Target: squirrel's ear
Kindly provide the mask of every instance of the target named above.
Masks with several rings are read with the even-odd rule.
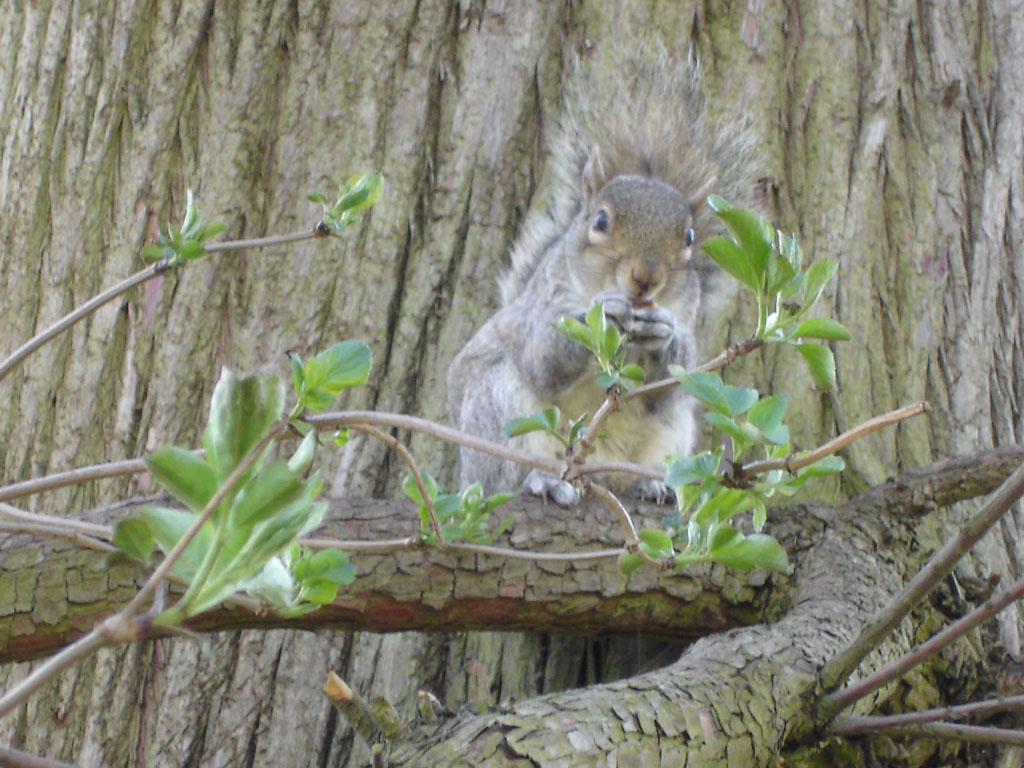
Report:
[[[695,212],[705,205],[708,197],[711,192],[713,187],[717,180],[717,176],[711,176],[706,182],[690,200],[690,204],[691,212]]]
[[[598,147],[595,143],[592,148],[582,173],[582,179],[584,195],[586,200],[593,198],[606,182],[603,164],[602,164]]]

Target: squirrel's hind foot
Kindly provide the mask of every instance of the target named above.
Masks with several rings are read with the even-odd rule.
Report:
[[[629,495],[634,496],[647,501],[652,501],[660,505],[665,505],[674,503],[676,499],[674,490],[661,481],[650,478],[643,478],[632,484],[629,489]]]
[[[524,489],[532,495],[542,498],[550,499],[560,506],[565,507],[575,506],[580,501],[580,492],[571,484],[558,478],[557,476],[534,469],[527,476],[524,482]]]

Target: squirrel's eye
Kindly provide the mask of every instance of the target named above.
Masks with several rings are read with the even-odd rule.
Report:
[[[608,213],[604,209],[600,209],[596,215],[593,222],[592,227],[593,230],[600,233],[607,234],[609,229]]]
[[[692,246],[694,239],[694,233],[692,228],[688,228],[684,235],[684,246],[688,247]]]

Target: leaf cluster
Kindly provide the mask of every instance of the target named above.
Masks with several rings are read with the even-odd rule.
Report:
[[[368,171],[351,177],[348,182],[339,186],[334,203],[330,203],[325,195],[316,190],[309,192],[306,198],[313,202],[320,203],[323,209],[321,224],[329,233],[337,236],[342,234],[348,227],[361,219],[357,214],[373,205],[379,200],[383,189],[381,173],[375,171]]]
[[[847,340],[851,338],[849,331],[841,324],[829,318],[807,318],[808,311],[819,301],[825,286],[835,273],[838,263],[827,259],[818,260],[806,270],[802,268],[802,251],[795,238],[774,229],[766,219],[753,211],[733,207],[722,198],[712,195],[707,202],[727,228],[728,234],[710,238],[703,243],[703,250],[724,270],[754,293],[758,317],[754,337],[769,343],[783,343],[797,346],[817,387],[830,390],[835,384],[835,366],[833,354],[827,346],[813,342]]]
[[[168,267],[178,266],[186,261],[197,259],[206,253],[204,241],[224,230],[227,226],[222,222],[215,222],[203,227],[199,209],[195,202],[193,191],[188,189],[186,211],[181,227],[176,228],[169,224],[166,231],[159,233],[155,241],[142,249],[142,257],[148,264],[166,260]]]
[[[513,520],[507,518],[492,531],[489,520],[491,512],[519,494],[504,492],[484,497],[480,482],[472,484],[457,494],[448,494],[441,491],[432,475],[423,472],[422,480],[432,506],[440,524],[442,535],[447,543],[462,542],[484,544],[490,543],[508,529]],[[404,479],[402,487],[407,496],[418,505],[421,524],[421,542],[437,545],[437,538],[433,528],[429,510],[414,477],[410,474]]]
[[[641,367],[633,363],[625,364],[626,351],[624,345],[625,339],[615,325],[608,323],[601,303],[597,302],[589,309],[584,318],[585,323],[567,315],[555,322],[555,328],[565,336],[589,349],[597,360],[601,370],[598,379],[598,385],[607,390],[620,387],[624,390],[629,390],[643,383],[644,373]]]
[[[158,623],[173,624],[215,606],[232,595],[244,592],[268,603],[283,615],[298,615],[333,600],[340,585],[351,583],[355,573],[344,552],[326,550],[312,553],[295,542],[319,524],[327,505],[316,499],[323,484],[318,471],[306,476],[316,449],[316,432],[298,418],[304,410],[324,411],[342,390],[364,383],[370,370],[370,351],[362,341],[344,341],[303,362],[297,354],[290,355],[296,402],[290,413],[290,422],[305,436],[289,460],[269,461],[272,441],[215,508],[171,569],[190,585],[176,605],[156,618]],[[172,446],[159,448],[145,459],[148,470],[186,509],[146,507],[139,518],[120,521],[112,537],[119,556],[147,567],[153,562],[155,549],[169,553],[242,462],[279,425],[284,406],[284,387],[275,375],[239,377],[225,367],[214,391],[203,442],[205,456]]]

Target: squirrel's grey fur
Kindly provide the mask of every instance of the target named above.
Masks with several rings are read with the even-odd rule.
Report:
[[[547,207],[533,206],[512,250],[512,265],[500,282],[503,307],[483,325],[453,362],[449,379],[449,404],[460,429],[494,440],[503,440],[502,428],[510,420],[556,404],[565,419],[593,413],[606,395],[596,383],[595,363],[586,349],[568,340],[551,325],[561,316],[581,318],[596,301],[602,301],[609,321],[617,324],[627,338],[628,359],[640,363],[649,382],[666,376],[668,364],[693,365],[696,361],[694,330],[702,303],[702,277],[709,262],[698,254],[700,242],[715,230],[715,218],[703,200],[713,191],[734,203],[747,204],[753,190],[750,132],[741,121],[714,123],[707,114],[696,61],[672,59],[659,44],[645,44],[627,54],[617,53],[603,72],[578,66],[567,93],[567,104],[549,156],[554,170],[553,190]],[[661,467],[667,454],[686,454],[692,451],[697,434],[692,401],[678,389],[625,404],[605,425],[607,436],[598,441],[600,458]],[[577,490],[556,478],[468,449],[461,449],[460,485],[480,480],[488,492],[518,488],[525,482],[527,490],[565,504],[576,501]],[[562,456],[565,450],[552,437],[536,431],[508,442],[548,456]],[[665,486],[647,481],[639,486],[642,494],[663,498]]]

